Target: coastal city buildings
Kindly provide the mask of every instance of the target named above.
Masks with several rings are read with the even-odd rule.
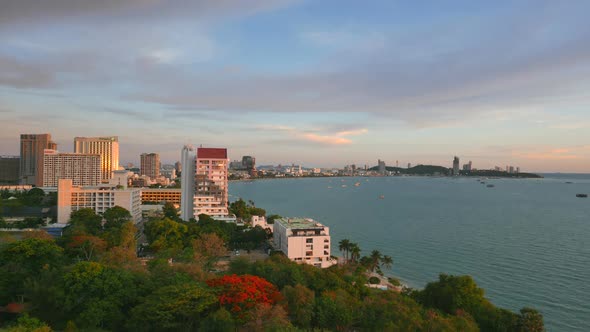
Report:
[[[460,175],[459,166],[460,168],[460,161],[459,157],[455,156],[453,160],[453,164],[452,173],[455,177],[456,176]]]
[[[227,149],[223,148],[197,148],[196,155],[195,185],[194,206],[194,211],[193,215],[196,217],[200,214],[206,214],[214,217],[224,217],[228,215],[228,166]]]
[[[107,137],[75,137],[74,142],[74,153],[97,154],[101,155],[101,180],[106,183],[112,176],[112,172],[119,169],[119,144],[117,136],[111,136]]]
[[[124,208],[129,211],[134,222],[137,223],[141,221],[141,189],[122,187],[114,187],[111,185],[104,185],[87,187],[79,186],[74,186],[72,179],[59,179],[58,187],[57,222],[65,225],[68,221],[72,212],[84,208],[91,208],[98,214],[103,213],[108,209],[117,206]]]
[[[168,202],[178,206],[180,206],[181,202],[182,189],[178,188],[141,188],[141,198],[142,204],[158,203],[157,204]]]
[[[311,219],[305,218],[282,218],[274,221],[273,230],[273,237],[275,248],[279,249],[290,259],[299,263],[306,263],[317,267],[326,268],[335,264],[335,260],[331,259],[331,241],[329,231],[329,227],[323,225]]]
[[[19,179],[19,183],[23,185],[34,185],[39,187],[43,185],[43,169],[44,149],[57,149],[57,144],[52,141],[50,134],[20,134],[20,156]]]
[[[0,184],[16,185],[19,181],[20,156],[0,156]]]
[[[194,218],[194,214],[193,209],[194,209],[193,202],[195,191],[195,183],[194,185],[195,177],[195,149],[189,145],[185,145],[181,152],[181,208],[180,215],[181,219],[187,221],[191,218]]]
[[[386,173],[386,166],[385,161],[383,161],[379,159],[378,162],[378,171],[380,175],[385,175]]]
[[[144,153],[140,155],[140,175],[144,175],[152,179],[157,179],[160,175],[160,158],[159,154],[155,153]]]
[[[73,185],[84,186],[97,186],[101,181],[101,156],[97,154],[69,153],[61,153],[56,150],[49,149],[45,149],[43,161],[43,187],[58,187],[58,179],[73,179]]]
[[[469,161],[469,163],[463,165],[463,171],[469,172],[472,171],[472,161]]]
[[[206,214],[216,219],[227,219],[228,215],[228,166],[227,149],[223,148],[197,148],[196,150],[190,146],[185,146],[182,151],[181,157],[182,161],[181,186],[182,190],[181,203],[181,219],[186,220],[193,218],[198,218],[198,214]]]

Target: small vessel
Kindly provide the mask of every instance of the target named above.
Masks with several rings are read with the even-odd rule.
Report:
[[[383,199],[385,198],[384,195],[379,195],[381,196],[378,198]]]
[[[488,184],[487,186],[488,188],[492,188],[496,186],[492,184]]]
[[[343,185],[340,187],[345,188],[347,187],[347,185]]]
[[[326,187],[329,189],[332,189],[332,187],[330,186]]]
[[[353,185],[357,187],[360,186],[360,182],[357,182]]]
[[[574,182],[568,181],[564,183],[568,184],[572,184]]]
[[[576,197],[581,198],[586,198],[589,196],[586,194],[576,194]]]

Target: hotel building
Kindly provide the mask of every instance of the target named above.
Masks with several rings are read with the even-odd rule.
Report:
[[[101,180],[106,183],[112,176],[113,171],[118,170],[119,166],[119,144],[117,136],[113,136],[109,137],[76,137],[74,140],[74,153],[93,154],[99,154],[101,157]]]
[[[128,210],[131,214],[133,222],[137,223],[141,221],[141,190],[132,188],[118,188],[108,185],[90,187],[74,186],[72,179],[60,179],[58,183],[58,223],[62,224],[66,224],[69,220],[71,213],[80,209],[87,208],[91,208],[98,214],[104,213],[104,211],[115,206],[119,206]]]
[[[194,216],[205,214],[215,217],[224,217],[228,215],[228,166],[227,149],[221,148],[197,148],[195,179]]]
[[[221,148],[199,148],[195,149],[189,146],[185,146],[182,151],[182,163],[181,184],[182,191],[181,204],[181,219],[186,220],[193,218],[197,219],[199,214],[206,214],[216,219],[228,220],[228,200],[228,166],[227,149]]]
[[[181,202],[181,193],[182,189],[178,188],[141,188],[141,198],[142,204],[151,203],[159,203],[166,202],[171,203],[175,205],[180,206]]]
[[[147,176],[151,179],[157,179],[160,175],[160,159],[159,154],[153,153],[144,153],[140,155],[140,175],[144,175]]]
[[[331,258],[331,241],[329,233],[329,227],[323,225],[311,219],[305,218],[282,218],[274,221],[273,230],[273,237],[275,247],[280,250],[290,259],[298,263],[304,263],[316,266],[322,268],[326,268],[333,265],[337,262]]]
[[[43,180],[43,187],[57,187],[59,179],[73,179],[73,185],[82,186],[95,186],[101,183],[101,155],[95,154],[59,153],[57,150],[46,149],[44,153]]]
[[[20,156],[19,179],[20,184],[25,185],[34,185],[39,187],[43,185],[43,174],[44,152],[45,149],[57,149],[57,144],[52,141],[50,134],[21,134],[20,139]]]

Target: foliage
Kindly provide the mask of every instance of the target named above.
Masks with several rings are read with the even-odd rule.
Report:
[[[48,325],[36,318],[28,316],[26,313],[18,318],[14,325],[10,326],[9,328],[4,331],[8,332],[50,332],[51,328]]]
[[[168,218],[174,220],[179,220],[178,213],[178,211],[172,202],[166,202],[163,207],[162,210],[165,218]]]
[[[119,206],[115,206],[108,209],[102,215],[105,221],[104,226],[105,229],[120,228],[123,224],[131,221],[132,217],[129,211]]]
[[[374,276],[369,278],[369,283],[372,284],[376,285],[380,284],[381,280],[377,277]]]
[[[280,294],[275,286],[264,279],[256,276],[248,275],[239,276],[234,274],[225,276],[207,281],[207,284],[211,287],[218,289],[218,298],[221,305],[225,306],[232,312],[237,313],[241,313],[250,309],[254,308],[256,304],[264,304],[273,305],[281,298]]]
[[[185,236],[188,230],[187,226],[183,224],[167,218],[160,220],[153,220],[146,223],[144,232],[150,244],[150,246],[153,250],[158,251],[165,249],[171,249],[177,251],[181,251],[185,244]]]
[[[266,212],[264,209],[256,207],[252,201],[246,202],[240,198],[240,199],[229,204],[229,212],[234,215],[238,218],[244,220],[250,219],[252,215],[259,216],[265,216]]]
[[[283,305],[289,313],[289,317],[294,324],[302,328],[307,328],[311,327],[312,319],[314,313],[315,295],[313,291],[302,285],[298,284],[294,286],[285,286],[282,291],[283,299]]]
[[[132,309],[131,314],[131,318],[127,325],[130,330],[137,331],[187,331],[196,329],[205,315],[218,300],[211,290],[195,283],[185,283],[162,287],[147,296],[143,302]]]
[[[71,212],[70,219],[68,225],[64,230],[64,234],[69,234],[77,232],[83,232],[87,234],[92,235],[98,236],[102,231],[102,217],[96,214],[93,209],[89,208],[84,208],[79,210]]]

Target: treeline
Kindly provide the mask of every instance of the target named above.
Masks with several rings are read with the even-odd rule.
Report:
[[[90,210],[74,211],[62,237],[56,241],[43,232],[28,232],[22,240],[7,240],[0,247],[0,305],[5,310],[0,314],[2,327],[7,331],[303,331],[311,330],[376,331],[543,331],[542,317],[536,312],[528,309],[518,314],[494,307],[470,277],[441,276],[439,281],[430,284],[423,290],[402,292],[373,290],[367,287],[367,266],[371,266],[371,255],[381,265],[391,263],[382,256],[369,254],[364,263],[358,247],[347,247],[355,253],[348,263],[326,269],[296,264],[279,254],[254,262],[236,256],[223,268],[230,246],[240,247],[249,241],[242,236],[256,230],[240,229],[233,224],[215,221],[203,215],[196,221],[185,223],[176,219],[175,211],[168,209],[164,218],[151,220],[144,227],[151,259],[138,258],[136,251],[139,235],[128,211],[116,206],[99,216]]]

